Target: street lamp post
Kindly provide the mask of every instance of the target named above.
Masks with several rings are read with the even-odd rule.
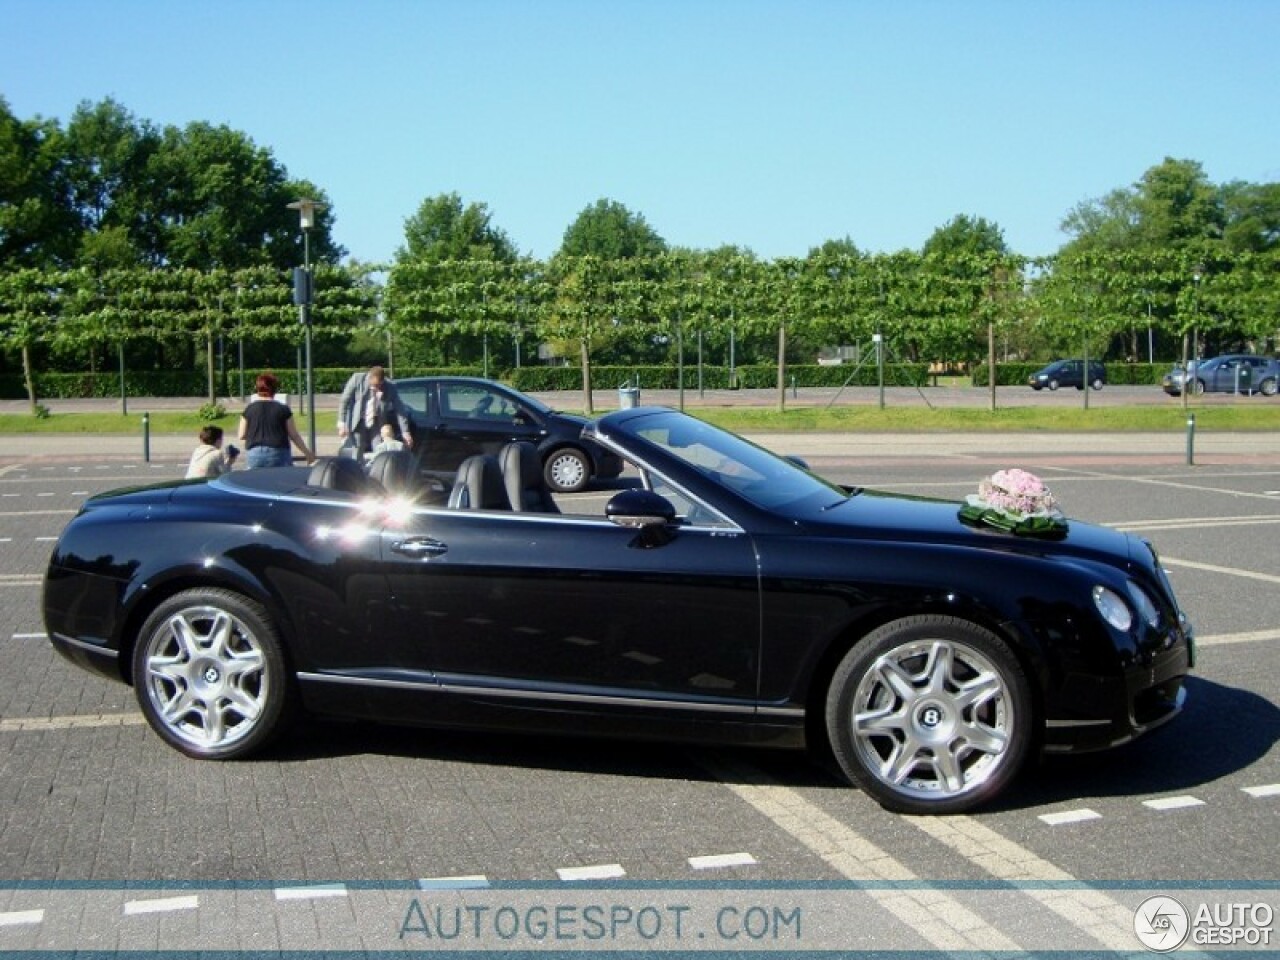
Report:
[[[294,299],[300,310],[300,320],[304,327],[305,343],[305,389],[307,396],[308,433],[310,449],[314,452],[316,448],[316,426],[312,350],[312,335],[310,309],[314,295],[314,285],[312,279],[309,248],[309,232],[315,224],[316,214],[326,209],[328,205],[308,198],[302,198],[286,206],[298,211],[304,242],[304,262],[302,283],[295,276]]]

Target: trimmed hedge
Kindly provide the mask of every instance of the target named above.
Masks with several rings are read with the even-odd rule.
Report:
[[[45,373],[36,377],[38,399],[119,398],[120,384],[118,372],[93,373]],[[125,381],[127,397],[205,397],[207,388],[204,373],[175,371],[126,372]],[[877,369],[873,366],[794,364],[787,368],[787,386],[808,387],[877,386]],[[493,377],[529,393],[581,390],[582,370],[575,366],[526,366],[516,369],[492,371]],[[610,390],[628,384],[653,389],[675,389],[679,386],[676,366],[592,366],[593,386],[598,390]],[[702,383],[705,389],[774,388],[777,384],[777,367],[772,365],[747,365],[736,367],[732,384],[726,366],[703,366]],[[1114,385],[1159,385],[1168,364],[1107,364],[1107,381]],[[933,383],[927,363],[885,365],[885,383],[889,386],[924,386]],[[312,373],[317,394],[339,394],[352,373],[361,368],[317,368]],[[999,386],[1024,386],[1031,375],[1046,364],[1011,362],[997,365]],[[480,367],[399,367],[395,371],[397,378],[425,376],[482,376]],[[26,392],[21,373],[0,374],[0,399],[26,399]],[[302,393],[296,368],[272,370],[281,381],[281,389],[293,395]],[[987,386],[986,364],[974,367],[970,378],[974,387]],[[698,367],[684,367],[684,388],[698,388]],[[238,390],[239,372],[227,371],[226,387]],[[245,370],[246,388],[250,390],[260,370]]]

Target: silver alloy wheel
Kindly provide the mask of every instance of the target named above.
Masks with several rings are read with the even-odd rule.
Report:
[[[852,697],[852,742],[863,766],[895,794],[922,800],[953,798],[975,791],[1002,768],[1018,718],[1004,677],[992,661],[972,646],[953,640],[936,639],[907,642],[882,654],[862,676]]]
[[[262,643],[243,620],[216,606],[191,606],[174,611],[145,638],[143,687],[158,720],[174,738],[200,751],[229,747],[253,733],[272,695],[271,680]]]
[[[573,492],[582,489],[589,479],[589,467],[582,453],[576,450],[567,448],[555,452],[548,461],[545,470],[547,482],[554,490],[562,492]]]
[[[1262,381],[1259,387],[1259,391],[1266,397],[1276,396],[1278,387],[1276,378],[1269,378]]]

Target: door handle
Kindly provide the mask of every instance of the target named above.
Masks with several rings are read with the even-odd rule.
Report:
[[[415,538],[408,540],[394,541],[391,545],[392,552],[406,556],[415,558],[439,556],[447,552],[448,546],[444,543],[431,538]]]

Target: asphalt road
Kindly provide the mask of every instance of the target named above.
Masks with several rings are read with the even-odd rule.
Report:
[[[1276,838],[1280,835],[1280,443],[1271,435],[1205,437],[1192,467],[1179,437],[875,437],[790,435],[760,440],[806,456],[814,468],[835,480],[959,499],[995,468],[1022,466],[1044,476],[1071,516],[1142,533],[1156,544],[1199,635],[1199,657],[1185,714],[1169,726],[1113,753],[1042,761],[993,807],[965,817],[915,818],[891,815],[799,754],[392,729],[358,724],[311,724],[263,760],[228,764],[199,763],[168,749],[143,725],[130,689],[85,674],[51,652],[39,617],[40,578],[53,540],[87,494],[108,488],[181,474],[186,449],[157,451],[149,464],[127,448],[87,439],[41,453],[8,436],[0,444],[0,949],[382,948],[431,947],[413,911],[415,891],[459,886],[518,899],[534,888],[570,900],[592,883],[644,883],[773,894],[803,880],[816,900],[807,914],[835,927],[851,911],[867,910],[852,939],[878,930],[880,947],[911,949],[1033,949],[1050,930],[1055,947],[1140,949],[1130,932],[1120,932],[1150,888],[1235,885],[1233,897],[1279,905]],[[1012,888],[1020,899],[1010,906],[995,896]],[[910,931],[923,912],[938,922]],[[583,494],[584,509],[608,493]],[[846,908],[841,897],[873,898]]]

